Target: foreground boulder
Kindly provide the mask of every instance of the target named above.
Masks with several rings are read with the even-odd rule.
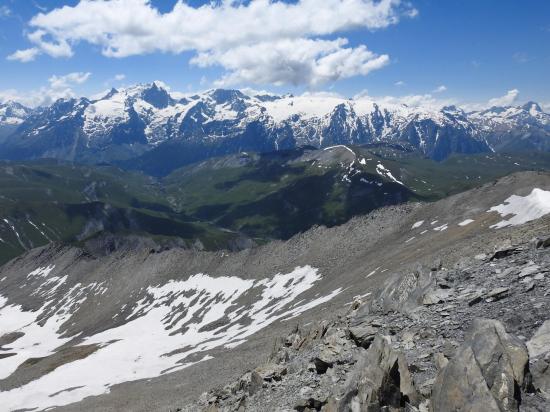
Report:
[[[378,335],[369,348],[359,360],[348,381],[344,395],[339,401],[338,411],[375,411],[385,407],[394,408],[402,408],[408,405],[417,405],[419,401],[419,396],[415,388],[407,363],[403,354],[392,349],[389,338]]]
[[[437,377],[432,391],[432,411],[459,411],[500,412],[517,411],[520,403],[520,388],[524,385],[526,368],[528,363],[528,355],[524,344],[514,336],[507,334],[503,326],[499,321],[484,319],[475,319],[468,336],[447,366],[443,368]]]

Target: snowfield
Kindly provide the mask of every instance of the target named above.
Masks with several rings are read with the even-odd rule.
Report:
[[[488,212],[498,212],[503,218],[510,217],[491,226],[491,228],[499,229],[504,227],[520,225],[537,219],[545,215],[550,213],[550,191],[546,191],[535,187],[530,194],[524,197],[513,195],[506,199],[504,203],[489,209]]]
[[[136,302],[131,313],[121,325],[85,338],[71,349],[91,351],[88,356],[63,364],[52,371],[20,387],[0,393],[1,410],[44,408],[69,404],[90,396],[108,393],[111,386],[124,382],[155,377],[165,373],[183,369],[198,362],[210,359],[208,350],[221,347],[230,348],[240,345],[250,336],[276,321],[290,319],[340,294],[341,288],[308,301],[299,297],[321,279],[318,269],[304,265],[287,274],[277,274],[271,278],[248,280],[235,277],[213,277],[200,273],[185,280],[173,280],[163,285],[148,287],[144,296]],[[37,312],[26,311],[21,306],[11,305],[0,295],[0,331],[5,332],[20,332],[24,334],[6,347],[15,355],[0,359],[0,378],[8,378],[26,359],[52,356],[60,346],[79,336],[63,336],[59,331],[89,296],[106,293],[104,285],[92,283],[88,285],[77,284],[59,299],[54,291],[68,279],[61,274],[52,275],[55,267],[50,266],[37,269],[27,275],[29,279],[44,279],[42,286],[35,293],[46,301]],[[44,319],[45,323],[39,326],[39,321]],[[115,312],[114,318],[121,315]]]

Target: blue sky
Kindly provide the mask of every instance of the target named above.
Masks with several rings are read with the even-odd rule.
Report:
[[[211,2],[189,0],[179,14],[173,12],[176,0],[103,0],[94,13],[88,13],[83,0],[0,0],[0,98],[32,96],[37,103],[43,95],[89,95],[110,87],[161,80],[176,90],[184,92],[216,87],[250,87],[255,89],[294,93],[327,91],[350,97],[367,90],[370,96],[423,96],[462,103],[485,102],[516,90],[507,101],[536,100],[545,105],[550,104],[550,2],[546,0],[414,0],[397,2],[388,0],[385,8],[373,14],[370,7],[379,3],[375,0],[294,0],[283,14],[266,0],[243,1],[241,14],[231,14],[235,4],[212,6],[207,16],[214,20],[201,22],[199,18],[186,19],[194,9]],[[335,16],[328,23],[318,15],[313,15],[324,7]],[[104,13],[102,21],[109,20],[99,32],[93,15]],[[119,23],[118,15],[123,20],[136,15],[136,25]],[[44,17],[37,23],[31,19],[42,12]],[[254,14],[248,13],[251,3],[257,3]],[[62,15],[54,12],[63,6],[69,6]],[[53,75],[58,81],[52,94]],[[69,73],[80,74],[64,79]],[[326,28],[335,21],[334,28]]]

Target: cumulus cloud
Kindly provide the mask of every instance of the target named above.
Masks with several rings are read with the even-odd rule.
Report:
[[[508,106],[513,104],[517,99],[519,95],[519,90],[517,89],[512,89],[514,90],[510,90],[503,96],[490,99],[488,102],[489,107],[498,106]]]
[[[371,52],[364,46],[353,48],[345,47],[348,40],[338,39],[333,41],[325,40],[297,39],[272,42],[264,42],[249,46],[242,46],[233,48],[221,53],[212,52],[201,53],[191,60],[191,63],[203,67],[219,64],[226,68],[229,73],[215,83],[220,86],[248,83],[273,84],[278,86],[286,84],[298,85],[305,84],[313,86],[357,75],[365,75],[388,64],[390,58],[386,55],[379,56]]]
[[[434,93],[442,93],[446,91],[447,91],[447,87],[445,85],[441,85],[439,86],[431,92]]]
[[[55,75],[50,77],[48,81],[49,81],[51,88],[56,90],[63,89],[67,88],[73,85],[81,84],[87,81],[92,74],[89,72],[74,72],[66,75],[60,76]]]
[[[36,57],[40,54],[40,50],[36,48],[32,47],[34,48],[22,49],[24,50],[18,50],[7,57],[8,60],[15,61],[19,61],[23,63],[34,61]]]
[[[388,56],[374,54],[364,45],[348,47],[345,39],[326,41],[323,37],[361,28],[372,30],[384,28],[397,23],[402,17],[414,17],[418,12],[405,1],[396,0],[301,0],[291,3],[267,0],[253,0],[246,2],[231,0],[213,1],[198,8],[179,0],[170,12],[162,13],[151,4],[150,0],[82,0],[73,7],[65,6],[46,13],[40,13],[31,19],[28,39],[39,52],[55,57],[70,57],[73,53],[73,46],[82,41],[101,47],[104,56],[121,57],[157,52],[181,53],[192,50],[198,54],[191,62],[201,66],[219,65],[228,71],[219,81],[224,84],[237,82],[283,84],[305,84],[312,85],[358,75],[364,75],[387,64]],[[257,68],[251,66],[251,55],[268,51],[268,56],[254,55],[261,60]],[[313,78],[305,78],[308,72]],[[305,47],[313,47],[310,52]]]
[[[19,102],[27,106],[32,107],[48,105],[61,98],[72,98],[77,96],[73,88],[86,82],[92,74],[88,72],[74,72],[61,76],[53,75],[48,80],[48,85],[29,92],[22,93],[14,89],[0,91],[0,101],[7,101],[11,100]]]

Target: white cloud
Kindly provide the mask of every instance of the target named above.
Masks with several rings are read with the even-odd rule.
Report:
[[[4,5],[2,6],[0,6],[0,18],[3,18],[10,17],[12,13],[10,8],[8,6]]]
[[[393,106],[398,106],[405,105],[409,107],[420,108],[424,108],[432,110],[438,110],[445,106],[454,105],[458,103],[456,99],[442,99],[434,97],[432,94],[414,94],[402,96],[370,96],[366,89],[353,97],[354,100],[367,100],[384,105]]]
[[[48,80],[48,86],[41,87],[38,89],[23,93],[13,89],[0,91],[0,101],[6,101],[11,100],[19,102],[27,106],[32,107],[48,105],[59,99],[64,98],[64,99],[76,97],[76,93],[74,92],[73,88],[86,82],[92,74],[88,72],[74,72],[61,76],[53,75]]]
[[[229,73],[215,83],[219,86],[252,83],[281,85],[288,84],[297,85],[306,84],[313,87],[321,84],[359,75],[365,75],[388,64],[390,58],[386,55],[379,56],[371,52],[364,46],[353,48],[346,47],[347,39],[338,39],[333,41],[325,40],[298,39],[259,43],[251,46],[244,46],[236,47],[222,53],[200,53],[190,63],[203,67],[219,64],[226,68]]]
[[[40,54],[40,50],[34,47],[17,51],[8,56],[7,59],[13,61],[19,61],[23,63],[26,63],[32,61],[36,58],[36,56]]]
[[[124,74],[118,74],[114,76],[114,80],[117,81],[123,81],[126,77],[126,75]]]
[[[442,93],[446,91],[447,91],[447,87],[445,85],[441,85],[439,86],[431,92],[434,93]]]
[[[81,84],[87,81],[91,74],[90,72],[74,72],[66,75],[60,76],[55,75],[50,77],[48,81],[50,84],[50,88],[58,90],[60,89],[64,89],[72,85]]]
[[[519,94],[519,90],[515,89],[511,90],[509,90],[504,96],[493,98],[488,101],[488,105],[489,107],[498,106],[507,106],[511,105],[516,101]]]
[[[397,87],[401,87],[407,84],[403,81],[398,81],[393,84]]]
[[[30,22],[31,31],[27,37],[40,52],[56,57],[70,57],[73,52],[72,46],[82,41],[99,46],[106,57],[122,57],[157,52],[181,53],[194,50],[198,55],[192,62],[202,65],[220,65],[228,71],[220,82],[225,83],[240,82],[281,84],[299,82],[312,85],[358,75],[363,75],[386,64],[388,60],[386,55],[379,56],[367,50],[366,46],[348,47],[341,40],[331,41],[319,38],[361,28],[372,30],[384,28],[397,23],[403,17],[414,17],[418,13],[406,2],[395,0],[300,0],[293,3],[267,0],[253,0],[246,2],[231,0],[213,1],[198,8],[179,0],[170,12],[162,13],[147,0],[120,0],[100,1],[82,0],[73,7],[67,6],[36,15]],[[260,70],[252,67],[250,60],[252,52],[271,50],[269,58],[263,58]],[[305,79],[304,73],[311,71],[314,79]],[[314,48],[309,53],[304,50],[305,44]],[[266,70],[266,74],[257,78],[254,74]],[[275,56],[285,56],[282,64]],[[296,51],[287,48],[293,46],[300,48]]]

